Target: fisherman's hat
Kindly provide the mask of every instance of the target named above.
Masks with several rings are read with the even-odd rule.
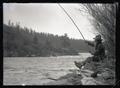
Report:
[[[97,34],[95,38],[92,39],[98,40],[102,40],[101,37],[100,33],[98,36]]]

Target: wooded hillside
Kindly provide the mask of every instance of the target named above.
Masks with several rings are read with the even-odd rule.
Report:
[[[3,25],[3,44],[4,52],[4,56],[46,56],[67,55],[75,55],[79,53],[77,52],[88,52],[89,50],[87,46],[84,42],[84,40],[72,39],[71,39],[65,34],[62,36],[55,35],[47,33],[39,33],[32,30],[34,29],[30,29],[26,27],[22,28],[18,23],[15,24],[9,21],[8,25],[4,24]]]

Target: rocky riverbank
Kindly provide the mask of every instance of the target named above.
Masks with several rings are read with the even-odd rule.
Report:
[[[66,74],[68,75],[63,76],[58,79],[54,79],[56,80],[52,79],[55,80],[46,84],[43,85],[114,85],[115,81],[115,71],[112,69],[106,67],[104,62],[94,63],[96,62],[90,62],[89,64],[88,62],[82,70],[72,70],[72,73]],[[95,71],[99,69],[100,72],[97,74],[97,77],[91,77],[91,74],[95,72]]]
[[[80,73],[79,71],[75,71],[72,73],[70,73],[64,76],[59,78],[60,79],[52,79],[55,80],[46,84],[43,85],[102,85],[106,84],[100,81],[95,80],[94,78],[90,77],[91,73],[93,73],[93,72],[88,70],[84,70],[84,71]]]

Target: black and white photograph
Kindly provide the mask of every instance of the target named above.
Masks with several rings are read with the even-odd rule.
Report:
[[[3,85],[18,85],[22,86],[31,85],[115,85],[116,81],[116,70],[115,72],[116,64],[116,54],[115,50],[116,44],[116,34],[115,36],[116,28],[116,22],[117,2],[113,3],[3,3]]]

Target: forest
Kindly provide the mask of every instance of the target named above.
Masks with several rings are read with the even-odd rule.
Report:
[[[17,57],[17,56],[21,57],[38,56],[50,56],[67,55],[78,55],[78,53],[83,52],[88,52],[89,50],[86,46],[84,40],[80,39],[75,39],[69,38],[67,34],[65,33],[64,35],[60,36],[47,33],[40,32],[40,33],[33,30],[34,29],[28,28],[26,27],[22,28],[19,23],[14,23],[9,20],[8,24],[3,24],[3,43],[4,57]],[[91,46],[90,48],[93,50],[93,49]]]

